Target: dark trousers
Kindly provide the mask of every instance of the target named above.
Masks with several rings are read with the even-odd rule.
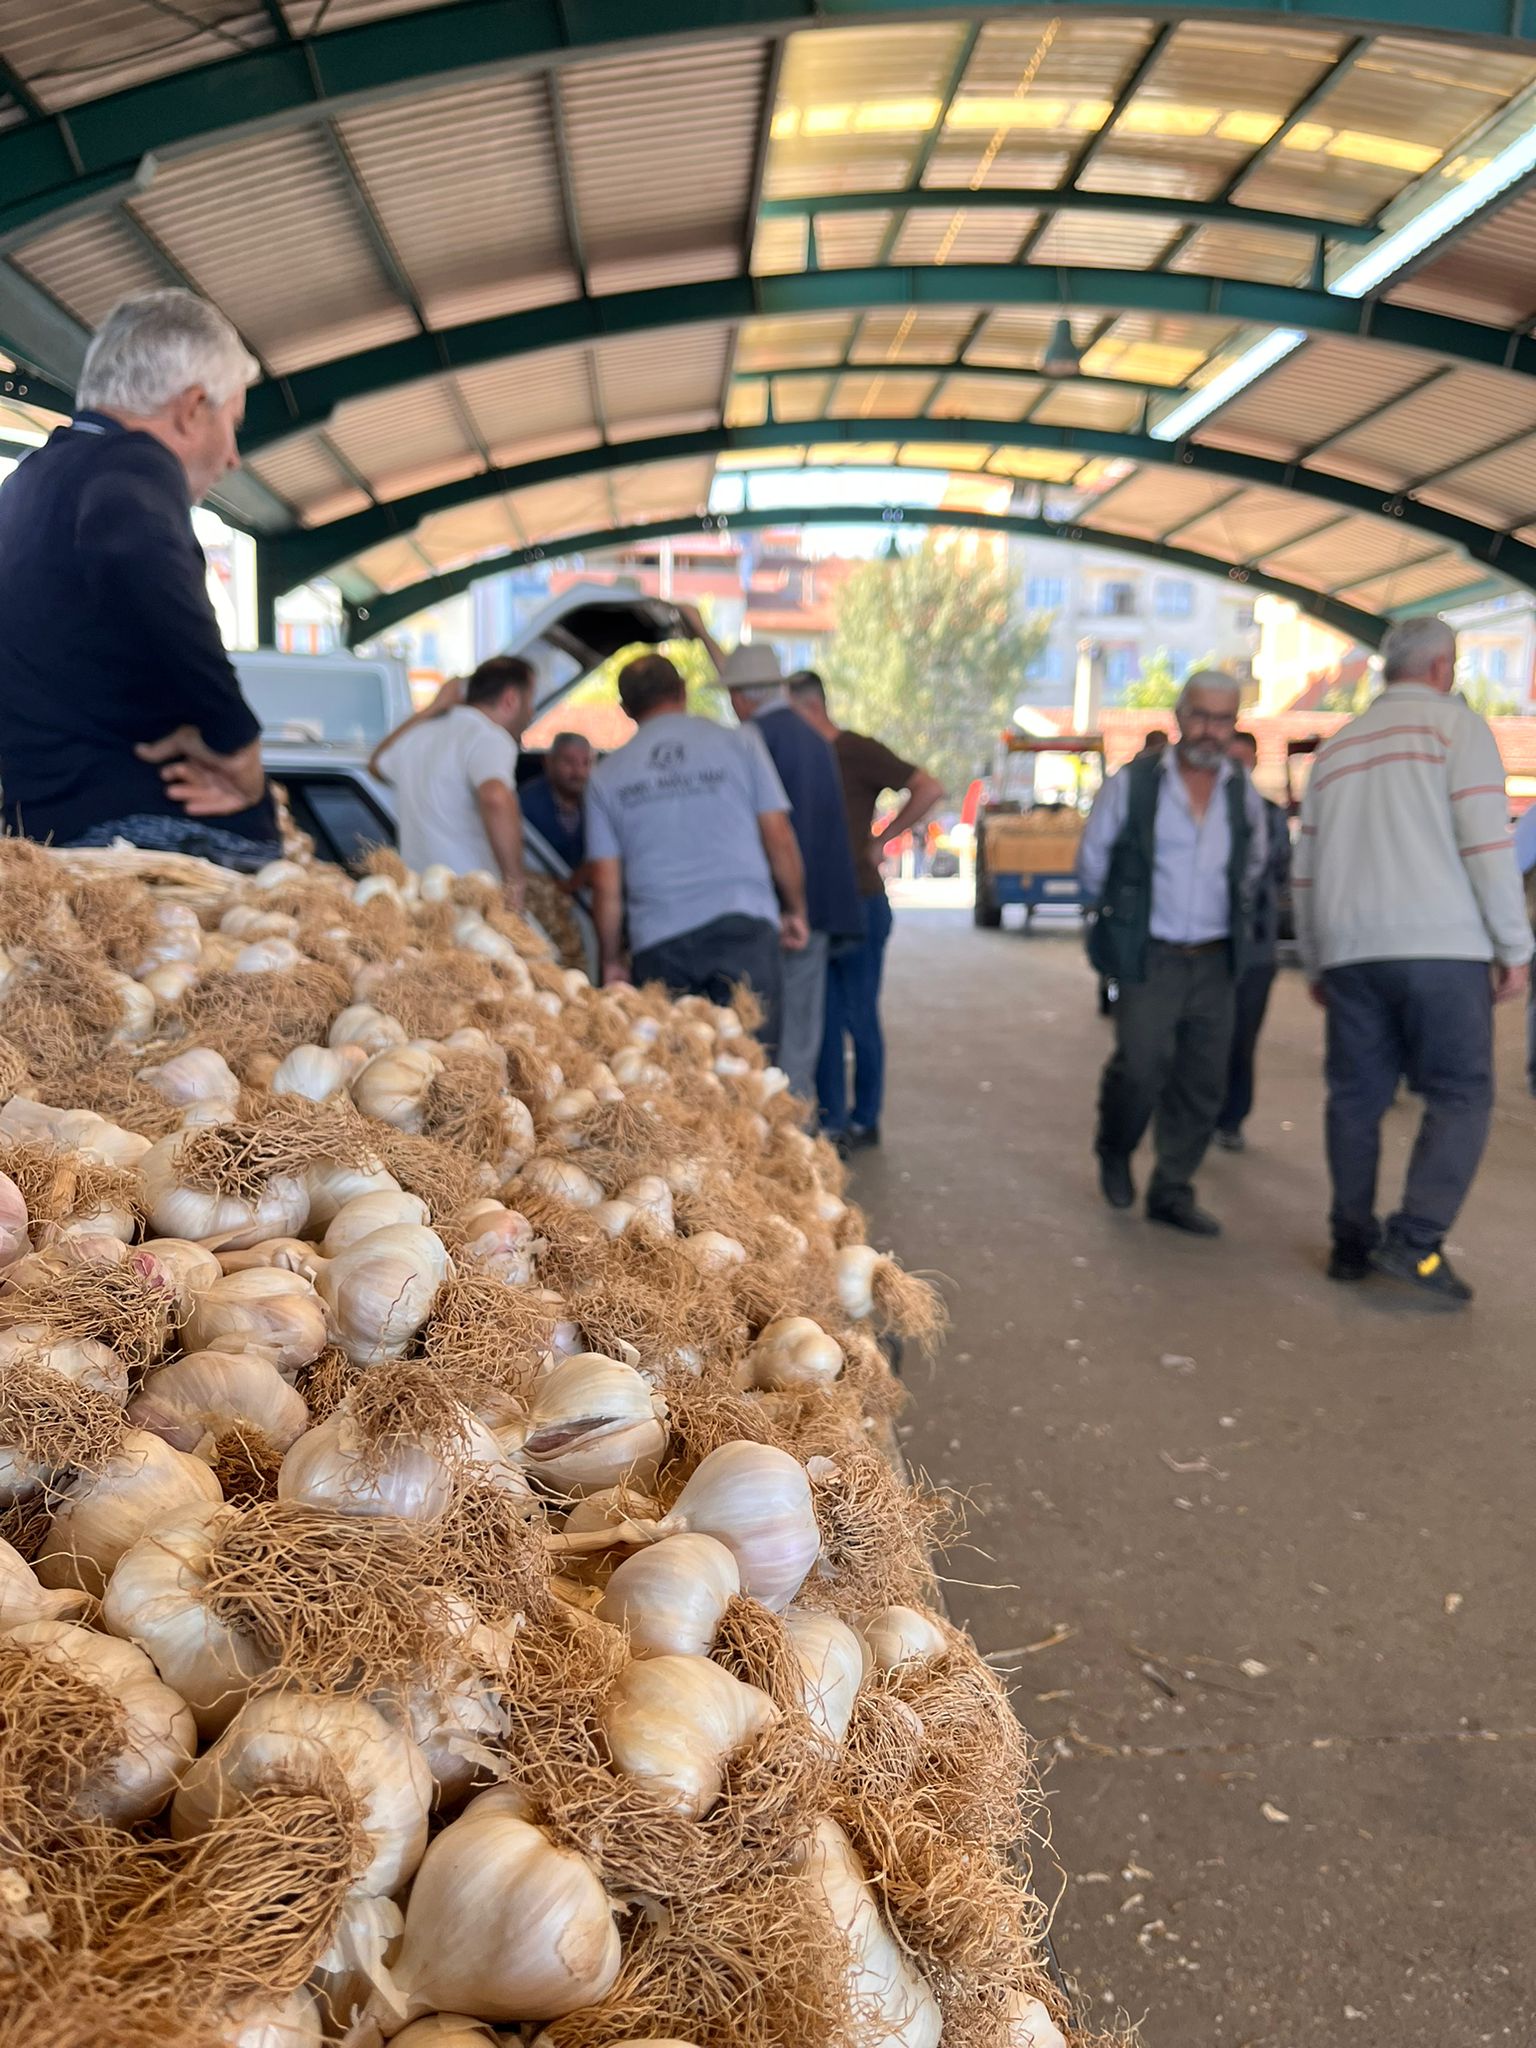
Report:
[[[1225,1100],[1217,1120],[1219,1130],[1237,1132],[1252,1110],[1255,1088],[1255,1061],[1257,1041],[1260,1036],[1276,974],[1275,965],[1267,963],[1248,967],[1236,983],[1234,1022]]]
[[[1116,1045],[1101,1079],[1097,1144],[1100,1153],[1130,1157],[1153,1119],[1156,1169],[1148,1190],[1149,1202],[1175,1201],[1191,1197],[1193,1179],[1211,1139],[1226,1088],[1234,1015],[1234,982],[1226,943],[1200,948],[1183,948],[1150,941],[1145,981],[1120,984],[1114,1014]]]
[[[1356,1248],[1374,1245],[1380,1232],[1375,1213],[1381,1122],[1403,1078],[1426,1106],[1410,1160],[1400,1209],[1389,1220],[1387,1227],[1417,1252],[1437,1249],[1463,1204],[1486,1145],[1493,1101],[1491,976],[1487,963],[1449,960],[1402,960],[1359,963],[1326,970],[1323,976],[1327,1007],[1326,1070],[1326,1138],[1333,1197],[1331,1223],[1335,1242]]]
[[[865,932],[861,942],[833,954],[828,963],[825,1020],[816,1080],[822,1126],[836,1133],[852,1123],[865,1129],[878,1125],[883,1102],[885,1053],[878,1008],[884,955],[892,927],[892,914],[884,892],[864,899]],[[851,1119],[847,1099],[846,1042],[852,1042],[856,1073]]]
[[[733,913],[634,953],[631,971],[636,984],[660,980],[673,995],[700,994],[718,1004],[729,1004],[736,984],[746,981],[764,1006],[765,1019],[757,1035],[772,1057],[779,1043],[782,996],[782,958],[779,927],[764,920]]]

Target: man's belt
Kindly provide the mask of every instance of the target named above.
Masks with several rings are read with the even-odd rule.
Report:
[[[1194,957],[1217,952],[1227,952],[1230,941],[1225,937],[1198,943],[1171,942],[1152,937],[1149,943],[1163,950],[1181,956]]]

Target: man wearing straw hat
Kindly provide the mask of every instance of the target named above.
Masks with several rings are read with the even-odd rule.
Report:
[[[245,702],[219,632],[190,512],[238,462],[236,435],[257,366],[224,316],[188,291],[166,290],[126,298],[108,315],[85,356],[75,419],[22,461],[0,491],[0,757],[6,830],[63,845],[105,846],[120,838],[142,847],[199,855],[252,871],[282,851],[260,756],[258,722]]]

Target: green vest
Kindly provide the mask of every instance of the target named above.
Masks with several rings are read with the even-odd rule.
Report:
[[[1088,933],[1089,959],[1102,976],[1126,985],[1146,980],[1155,857],[1155,819],[1164,779],[1160,756],[1136,756],[1128,768],[1129,796],[1125,821],[1113,847],[1101,905]],[[1243,888],[1250,838],[1244,776],[1234,771],[1225,783],[1230,839],[1228,867],[1229,923],[1228,945],[1234,977],[1243,970],[1247,931],[1247,914]]]

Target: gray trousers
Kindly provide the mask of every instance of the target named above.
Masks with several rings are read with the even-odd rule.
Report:
[[[791,1091],[805,1103],[814,1105],[816,1098],[816,1072],[823,1034],[829,946],[828,933],[812,931],[807,947],[801,952],[785,951],[782,956],[782,1011],[778,1063],[788,1076]]]
[[[1145,982],[1120,985],[1114,1013],[1116,1046],[1104,1070],[1100,1087],[1097,1147],[1102,1154],[1130,1157],[1152,1121],[1157,1164],[1147,1193],[1150,1202],[1175,1201],[1191,1197],[1193,1179],[1213,1135],[1226,1091],[1234,1019],[1235,987],[1226,943],[1191,950],[1151,940]]]
[[[762,1003],[765,1015],[757,1036],[772,1058],[777,1058],[782,1012],[782,954],[778,924],[732,913],[634,953],[631,966],[636,985],[659,980],[673,995],[700,994],[717,1004],[729,1004],[735,984],[746,981]]]

